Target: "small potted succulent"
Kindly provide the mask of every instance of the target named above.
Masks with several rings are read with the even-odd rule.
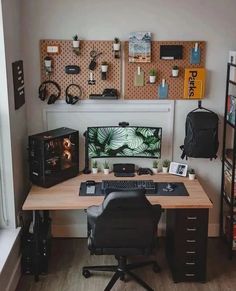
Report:
[[[103,164],[103,170],[105,175],[108,175],[109,173],[109,164],[106,160]]]
[[[153,84],[156,82],[156,77],[157,73],[156,69],[151,69],[149,73],[149,81],[152,85]]]
[[[97,174],[98,172],[98,164],[96,160],[93,160],[92,163],[92,172],[93,174]]]
[[[79,45],[80,43],[78,35],[76,35],[78,34],[74,35],[72,39],[73,39],[72,44],[73,48],[79,48]]]
[[[194,180],[196,175],[195,172],[196,171],[192,168],[190,168],[189,171],[189,180]]]
[[[154,160],[153,163],[153,167],[152,168],[153,174],[157,174],[158,172],[158,164],[159,164],[158,160]]]
[[[172,72],[172,77],[178,77],[179,73],[179,68],[176,64],[174,67],[173,65]]]
[[[104,62],[101,63],[101,72],[106,73],[108,70],[108,63],[104,61]]]
[[[168,173],[168,169],[170,165],[170,161],[166,159],[165,159],[162,164],[162,172],[164,173]]]
[[[119,38],[116,37],[115,39],[114,37],[113,50],[117,52],[118,51],[120,51],[120,43]]]

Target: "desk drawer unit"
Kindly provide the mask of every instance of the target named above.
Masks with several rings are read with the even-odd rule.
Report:
[[[166,243],[166,253],[173,277],[174,282],[193,281],[206,282],[206,269],[207,247],[208,225],[208,209],[175,209],[173,210],[167,210],[167,220]]]

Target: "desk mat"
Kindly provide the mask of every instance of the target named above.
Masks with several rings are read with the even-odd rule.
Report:
[[[167,185],[168,183],[163,182],[161,183],[155,183],[156,185],[156,193],[147,193],[146,196],[189,196],[189,194],[184,184],[185,183],[180,182],[174,183],[170,183],[173,185],[174,189],[175,190],[171,192],[167,192],[163,190]],[[104,193],[102,193],[101,186],[102,183],[101,182],[95,183],[95,194],[87,194],[86,191],[86,182],[82,182],[80,188],[79,192],[79,196],[104,196]]]

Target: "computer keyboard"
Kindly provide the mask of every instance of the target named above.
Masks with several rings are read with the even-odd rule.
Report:
[[[118,191],[133,191],[143,189],[147,190],[146,191],[146,193],[152,193],[156,192],[156,183],[153,182],[153,180],[104,180],[103,179],[101,187],[104,194],[108,188],[109,189],[110,189]]]

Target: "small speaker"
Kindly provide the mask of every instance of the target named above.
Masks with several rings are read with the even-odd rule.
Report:
[[[113,165],[113,169],[114,175],[119,177],[124,176],[134,176],[135,170],[135,164],[127,163],[123,163],[121,164],[115,164]]]

